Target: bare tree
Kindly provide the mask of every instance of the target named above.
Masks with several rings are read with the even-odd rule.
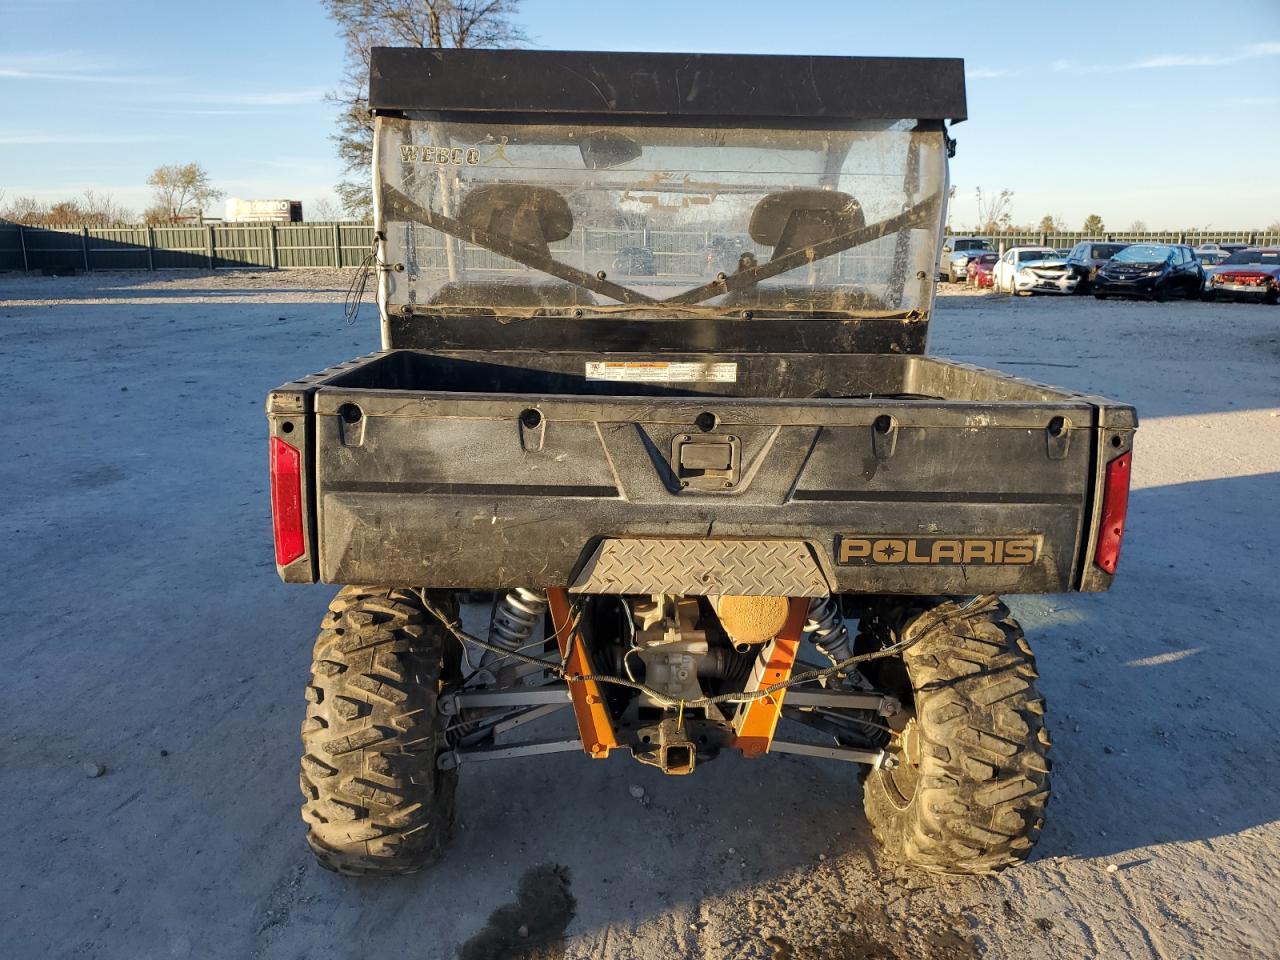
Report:
[[[17,196],[7,206],[3,213],[5,218],[15,222],[26,224],[40,223],[39,217],[47,208],[33,197],[25,196]]]
[[[134,222],[136,212],[114,200],[110,193],[100,193],[88,188],[83,195],[82,205],[85,215],[84,224],[90,226],[109,226]]]
[[[1013,221],[1011,216],[1013,192],[1005,187],[997,194],[984,194],[983,189],[978,187],[976,193],[978,216],[977,233],[997,233],[1007,231]]]
[[[1145,221],[1139,219],[1135,219],[1129,224],[1128,231],[1132,233],[1144,233],[1149,231],[1149,228]]]
[[[371,216],[370,169],[372,157],[372,124],[368,112],[368,76],[371,49],[375,46],[435,48],[448,47],[516,47],[528,40],[514,20],[522,0],[323,0],[329,16],[336,23],[345,46],[344,74],[341,88],[328,96],[340,109],[334,141],[349,178],[337,184],[335,188],[347,213],[364,219]]]
[[[92,190],[86,190],[82,197],[62,200],[47,205],[31,197],[18,197],[10,204],[0,209],[0,218],[27,225],[39,225],[65,227],[74,226],[104,227],[131,221],[134,217],[134,212],[115,202],[110,194],[99,194]]]
[[[330,222],[343,219],[343,213],[340,204],[332,199],[325,197],[306,204],[304,209],[305,217],[308,221]]]
[[[203,218],[206,205],[224,196],[224,192],[213,187],[208,174],[200,164],[192,162],[185,164],[161,165],[151,174],[146,183],[154,189],[155,205],[147,211],[149,222],[158,215],[170,222],[186,217]]]

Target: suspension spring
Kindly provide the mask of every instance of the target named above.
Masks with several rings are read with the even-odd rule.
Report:
[[[489,640],[512,650],[516,650],[526,644],[543,618],[549,602],[544,592],[521,587],[511,590],[500,598],[495,604],[490,626]]]
[[[804,629],[817,650],[835,664],[854,656],[847,627],[845,622],[838,597],[829,595],[821,598],[815,598],[811,603]]]

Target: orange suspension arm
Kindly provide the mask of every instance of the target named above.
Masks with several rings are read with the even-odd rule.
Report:
[[[810,603],[808,598],[790,598],[787,619],[781,631],[761,653],[744,692],[766,688],[790,677],[801,641]],[[735,720],[736,737],[734,744],[747,757],[759,757],[767,752],[774,735],[781,712],[785,688],[766,697],[741,704]]]
[[[568,684],[573,708],[584,750],[593,758],[602,759],[608,756],[610,749],[619,747],[603,697],[596,682],[588,680],[577,681],[569,680]],[[561,656],[569,652],[566,668],[568,675],[589,675],[595,672],[581,634],[573,623],[570,601],[566,590],[562,588],[549,588],[547,594],[550,614]]]

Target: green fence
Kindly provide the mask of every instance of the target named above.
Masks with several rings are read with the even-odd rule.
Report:
[[[1006,248],[1024,245],[1046,246],[1056,248],[1069,247],[1086,240],[1102,242],[1187,244],[1194,247],[1207,243],[1241,243],[1253,246],[1280,246],[1280,231],[1168,231],[1146,232],[1108,232],[1092,234],[1084,232],[986,234],[977,234],[992,241],[994,245],[1004,244]],[[972,236],[962,231],[950,231],[957,236]]]
[[[0,270],[59,271],[258,268],[356,267],[367,257],[374,237],[371,223],[309,223],[287,224],[253,223],[191,225],[187,226],[45,227],[0,223]]]
[[[373,242],[373,225],[366,223],[223,223],[187,226],[41,227],[0,222],[0,270],[63,271],[194,268],[201,269],[244,268],[271,269],[353,267],[361,265]],[[592,254],[611,253],[625,246],[644,246],[652,250],[658,275],[698,275],[705,267],[710,234],[700,230],[612,230],[580,229],[551,248],[559,258],[586,265]],[[1255,231],[1171,232],[1134,233],[1020,233],[989,236],[994,244],[1069,247],[1082,240],[1202,244],[1211,242],[1280,245],[1280,233]],[[491,252],[465,244],[464,255],[469,269],[509,269],[512,263]],[[840,273],[860,260],[892,258],[892,250],[880,243],[839,255]],[[424,264],[445,257],[443,238],[425,236],[417,252]],[[756,247],[744,235],[744,248]],[[767,256],[769,251],[757,250],[757,256]]]

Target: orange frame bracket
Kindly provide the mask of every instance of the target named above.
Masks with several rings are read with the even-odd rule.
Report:
[[[787,618],[781,631],[762,652],[743,692],[759,690],[789,678],[793,670],[810,604],[808,598],[790,598]],[[734,722],[736,737],[733,744],[747,757],[758,757],[768,752],[780,717],[785,688],[771,695],[741,704]]]
[[[573,709],[584,750],[595,759],[606,759],[610,750],[619,746],[604,699],[596,682],[589,680],[574,681],[569,679],[568,684]],[[573,624],[571,606],[567,591],[562,588],[548,588],[547,595],[552,624],[562,658],[568,653],[566,668],[568,675],[592,675],[595,671],[581,634]]]

